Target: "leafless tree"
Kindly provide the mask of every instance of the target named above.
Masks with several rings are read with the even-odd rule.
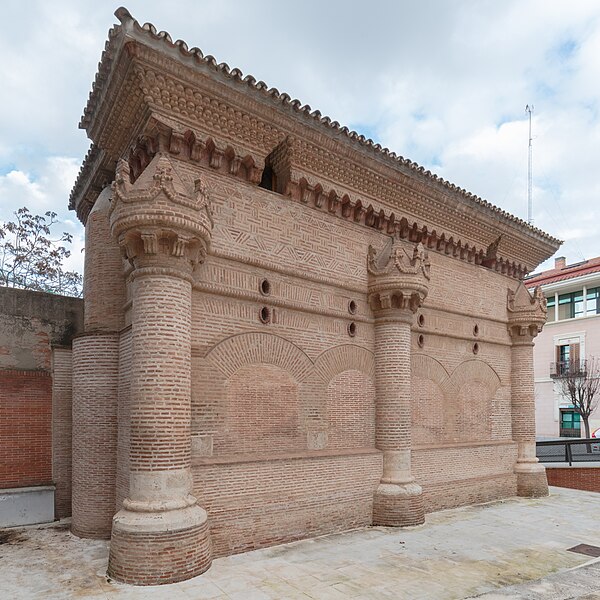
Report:
[[[589,417],[598,406],[600,398],[600,362],[595,356],[582,361],[572,360],[566,365],[561,375],[557,380],[559,389],[563,396],[569,399],[575,410],[581,417],[584,423],[586,440],[590,438]]]
[[[70,251],[64,245],[72,242],[72,235],[63,232],[59,239],[51,239],[51,227],[57,223],[56,212],[47,212],[43,215],[34,215],[25,206],[14,212],[15,220],[0,224],[0,286],[11,287],[75,296],[81,296],[82,278],[78,272],[64,270],[63,261],[70,256]]]

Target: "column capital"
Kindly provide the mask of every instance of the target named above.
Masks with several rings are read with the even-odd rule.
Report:
[[[398,319],[412,323],[412,318],[425,299],[428,293],[430,276],[430,263],[426,249],[420,242],[415,245],[411,254],[401,241],[394,238],[380,251],[376,251],[373,246],[369,246],[368,256],[367,260],[369,301],[376,318],[393,319]]]
[[[508,329],[514,345],[525,344],[523,345],[532,344],[534,339],[541,330],[546,321],[547,315],[547,311],[546,300],[542,292],[540,287],[536,287],[532,296],[524,284],[520,282],[518,288],[514,291],[509,288],[507,300]]]
[[[154,272],[163,271],[168,274],[179,274],[189,278],[195,267],[204,261],[210,244],[213,225],[208,189],[200,177],[186,185],[175,169],[167,154],[158,153],[133,184],[131,180],[129,163],[122,159],[118,162],[115,180],[112,185],[112,197],[110,209],[111,233],[117,240],[124,256],[135,269],[142,272],[149,270]]]

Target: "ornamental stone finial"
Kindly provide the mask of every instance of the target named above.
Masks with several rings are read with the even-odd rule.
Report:
[[[422,243],[418,242],[410,253],[406,248],[403,243],[396,239],[392,239],[380,253],[375,250],[373,246],[369,246],[367,262],[367,268],[369,276],[369,300],[372,310],[377,311],[392,309],[400,309],[415,313],[427,296],[430,277],[430,263],[427,252]]]
[[[151,256],[153,266],[183,267],[188,271],[203,262],[210,244],[213,222],[208,188],[202,179],[195,179],[192,189],[184,183],[166,154],[158,153],[133,184],[130,179],[130,167],[124,159],[118,162],[115,180],[112,185],[113,196],[110,211],[111,231],[118,241],[126,257],[137,268]]]
[[[515,292],[509,289],[507,298],[508,328],[512,338],[519,339],[524,337],[532,339],[541,331],[547,317],[547,309],[546,300],[539,286],[534,289],[533,296],[528,290],[525,285],[521,282]]]

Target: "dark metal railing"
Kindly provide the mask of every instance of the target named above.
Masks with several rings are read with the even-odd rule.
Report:
[[[596,438],[589,438],[587,439],[560,440],[540,441],[536,442],[536,455],[540,462],[545,463],[565,462],[571,465],[575,462],[600,462],[600,439]]]
[[[550,377],[555,378],[570,376],[574,376],[585,377],[587,372],[587,360],[575,361],[565,360],[567,361],[551,362],[550,365]]]

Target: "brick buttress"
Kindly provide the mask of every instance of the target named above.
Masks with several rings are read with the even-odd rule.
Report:
[[[119,345],[119,332],[122,327],[122,313],[125,300],[125,287],[120,250],[110,231],[109,214],[111,190],[107,186],[99,196],[86,221],[84,297],[85,306],[84,321],[84,334],[73,341],[73,394],[72,415],[73,419],[72,438],[72,532],[81,537],[106,539],[110,537],[113,516],[115,511],[115,489],[117,454],[117,416]]]
[[[133,267],[129,275],[132,287],[131,363],[129,493],[113,520],[108,572],[115,579],[136,585],[152,585],[182,581],[204,572],[211,565],[211,548],[207,514],[192,494],[191,453],[191,318],[192,272],[204,259],[210,241],[212,223],[207,194],[201,180],[196,180],[192,190],[183,183],[167,157],[159,153],[134,183],[130,183],[129,168],[126,162],[119,161],[111,210],[111,229]]]
[[[533,340],[542,328],[546,320],[546,303],[540,289],[536,288],[532,297],[525,286],[521,283],[515,292],[508,290],[508,327],[512,342],[511,355],[511,386],[512,436],[518,447],[518,456],[514,471],[517,476],[517,492],[519,496],[536,497],[549,495],[545,467],[538,462],[536,455],[535,430],[535,401],[533,367]]]
[[[369,283],[369,301],[375,317],[375,373],[376,395],[376,445],[383,453],[383,474],[374,496],[373,521],[374,525],[395,526],[417,525],[424,522],[424,507],[421,487],[416,483],[411,472],[411,327],[415,314],[427,295],[430,267],[426,252],[422,244],[417,244],[409,253],[399,240],[395,240],[378,253],[370,246],[368,261]]]

